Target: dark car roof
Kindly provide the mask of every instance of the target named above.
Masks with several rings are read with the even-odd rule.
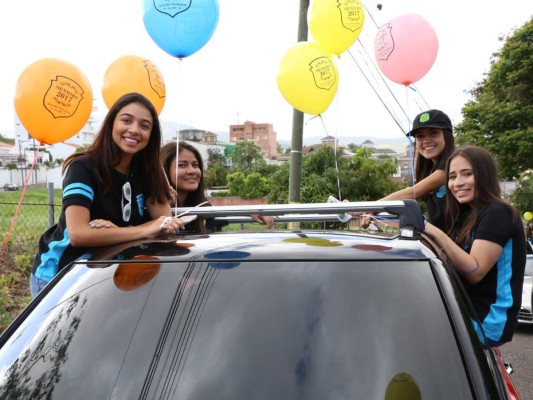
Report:
[[[88,263],[104,261],[122,260],[140,255],[158,256],[163,260],[196,260],[200,261],[227,260],[238,261],[245,258],[257,260],[297,259],[306,259],[327,260],[331,259],[346,260],[403,260],[412,259],[421,260],[436,256],[418,240],[403,239],[398,236],[393,237],[360,235],[348,232],[288,231],[263,231],[261,232],[217,233],[206,235],[173,236],[164,238],[126,243],[101,249],[88,259]]]

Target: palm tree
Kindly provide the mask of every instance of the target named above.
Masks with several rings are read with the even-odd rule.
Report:
[[[18,168],[16,164],[14,163],[7,163],[5,167],[6,169],[10,171],[10,181],[13,182],[12,175],[12,170],[17,170]]]

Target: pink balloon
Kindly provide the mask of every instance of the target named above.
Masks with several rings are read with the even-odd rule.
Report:
[[[434,30],[427,20],[416,14],[407,14],[397,17],[382,26],[377,33],[374,50],[377,63],[382,72],[392,81],[407,86],[421,79],[431,68],[436,58],[438,50],[438,39]]]

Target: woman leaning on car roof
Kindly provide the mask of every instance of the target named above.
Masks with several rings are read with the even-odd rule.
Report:
[[[140,93],[129,93],[118,99],[110,109],[94,141],[86,151],[73,154],[66,159],[63,166],[64,174],[62,208],[58,223],[46,231],[39,240],[39,249],[34,261],[30,278],[30,290],[33,297],[65,266],[76,259],[90,255],[92,248],[156,236],[162,231],[173,232],[183,227],[183,221],[177,218],[171,218],[171,190],[160,163],[161,129],[156,110],[150,101]]]
[[[445,173],[446,161],[455,148],[452,123],[449,117],[440,110],[432,109],[420,113],[414,118],[412,129],[406,136],[414,137],[416,149],[415,162],[415,171],[416,183],[412,186],[393,192],[379,200],[402,200],[409,199],[422,200],[427,204],[429,221],[445,231],[444,211],[446,191],[445,184]],[[371,216],[360,216],[360,226],[368,227]]]
[[[479,319],[474,324],[480,340],[486,347],[497,347],[512,340],[521,303],[526,256],[526,246],[520,214],[513,206],[502,199],[496,164],[490,153],[482,148],[473,146],[456,149],[449,158],[446,166],[447,194],[445,214],[446,224],[452,228],[446,233],[428,222],[423,231],[433,238],[452,262],[462,281]]]

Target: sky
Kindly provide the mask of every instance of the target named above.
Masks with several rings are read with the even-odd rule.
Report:
[[[10,137],[15,135],[14,99],[17,80],[27,66],[43,58],[57,58],[74,64],[86,75],[92,87],[96,118],[101,120],[107,111],[102,95],[102,84],[107,67],[120,56],[135,55],[148,59],[157,66],[164,78],[166,93],[165,105],[160,115],[161,120],[215,132],[228,132],[229,126],[249,120],[258,123],[272,123],[279,140],[291,140],[293,108],[281,94],[276,82],[282,57],[297,41],[299,0],[219,0],[219,21],[212,37],[204,47],[190,56],[180,60],[171,56],[157,46],[143,26],[143,0],[25,0],[2,2],[0,6],[0,53],[2,60],[0,71],[0,133]],[[437,108],[446,112],[455,124],[461,121],[461,108],[470,98],[467,92],[489,71],[491,55],[501,48],[500,36],[508,34],[528,21],[533,15],[533,2],[529,0],[510,0],[492,3],[485,0],[381,0],[362,0],[365,9],[365,22],[357,43],[334,59],[338,69],[339,79],[337,94],[321,119],[306,114],[304,118],[304,137],[318,136],[395,138],[402,137],[416,113],[428,108]],[[425,18],[436,32],[439,44],[437,57],[429,72],[415,83],[415,91],[381,77],[374,58],[374,42],[378,28],[392,19],[408,13],[416,13]],[[398,123],[390,116],[387,107],[395,113]]]

